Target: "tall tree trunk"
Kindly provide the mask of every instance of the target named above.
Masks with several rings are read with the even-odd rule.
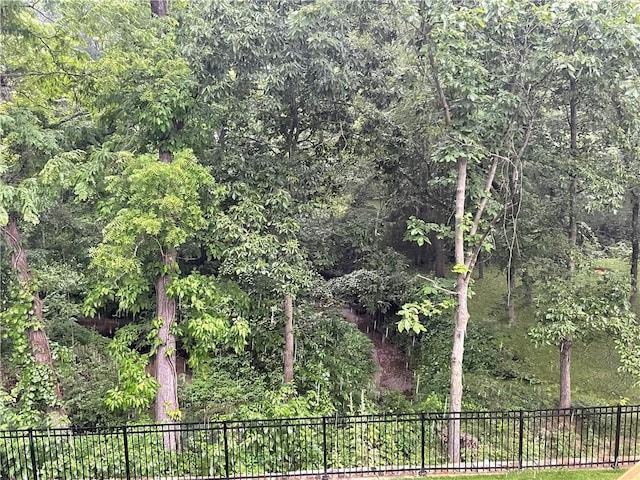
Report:
[[[572,176],[569,187],[569,230],[568,234],[569,248],[569,252],[568,269],[572,274],[575,270],[575,261],[573,257],[575,249],[577,245],[577,190],[577,176]]]
[[[166,16],[168,12],[168,0],[150,0],[151,11],[153,16],[161,17]]]
[[[513,325],[516,320],[516,315],[515,304],[513,296],[516,286],[515,269],[515,265],[513,261],[510,261],[508,266],[507,273],[507,310],[509,325]]]
[[[485,265],[483,255],[480,253],[478,256],[477,265],[478,269],[478,273],[477,278],[479,279],[483,279],[484,277],[484,269]]]
[[[631,243],[632,247],[631,256],[631,265],[630,269],[631,277],[632,294],[630,299],[632,311],[637,312],[638,302],[638,268],[639,246],[639,226],[638,224],[640,208],[640,196],[636,190],[632,190],[631,194],[632,204],[632,217],[631,221],[632,227],[632,234]]]
[[[457,275],[456,293],[457,303],[451,360],[450,385],[450,413],[448,427],[448,457],[451,462],[456,463],[460,462],[460,415],[462,407],[462,396],[463,382],[462,373],[464,350],[464,344],[469,316],[467,301],[470,276],[461,270]],[[456,267],[461,268],[466,265],[464,238],[464,221],[467,171],[467,159],[462,157],[457,159],[457,177],[454,215],[455,219],[454,244]],[[442,106],[446,125],[450,126],[452,122],[451,111],[444,90],[436,73],[434,55],[429,51],[429,63],[434,73],[433,78],[439,100]],[[479,207],[477,214],[482,215],[482,207]]]
[[[288,105],[288,121],[290,122],[285,136],[285,143],[287,150],[288,158],[290,165],[294,165],[298,160],[297,155],[300,132],[300,122],[298,110],[297,91],[297,84],[290,81],[287,89]],[[293,317],[293,296],[289,293],[284,293],[283,306],[285,318],[285,326],[284,330],[285,342],[285,348],[283,353],[284,373],[283,379],[284,383],[289,383],[293,381],[294,377],[294,351],[295,345],[294,340]],[[288,190],[294,196],[294,189],[291,185]]]
[[[164,449],[170,451],[174,451],[180,448],[178,435],[171,425],[176,424],[179,417],[179,407],[177,391],[176,350],[176,339],[171,330],[175,322],[177,310],[175,300],[168,295],[167,290],[172,274],[176,268],[177,252],[175,248],[165,246],[166,250],[162,252],[162,262],[164,266],[164,273],[156,278],[156,317],[161,323],[158,333],[159,346],[155,358],[155,377],[160,385],[156,394],[155,414],[157,423],[170,425],[163,435]],[[168,14],[168,0],[150,0],[152,16],[163,17]],[[158,161],[164,163],[172,163],[174,154],[170,151],[160,148]]]
[[[47,366],[52,374],[54,394],[57,401],[56,405],[48,406],[47,412],[53,425],[62,426],[66,421],[66,412],[61,403],[62,399],[62,391],[56,375],[48,339],[43,329],[43,317],[42,302],[37,291],[30,292],[33,286],[33,277],[30,271],[26,255],[21,243],[21,236],[16,215],[10,213],[8,223],[4,228],[4,236],[6,244],[11,251],[10,266],[15,271],[21,287],[31,293],[33,299],[29,322],[33,326],[27,329],[26,333],[31,352],[36,362]]]
[[[572,340],[570,336],[566,336],[561,342],[559,347],[560,353],[560,397],[559,408],[570,408],[571,404],[571,391],[570,368],[570,351],[572,344]]]
[[[462,396],[463,384],[462,371],[466,330],[469,317],[467,301],[468,295],[469,276],[464,272],[459,272],[457,276],[456,294],[457,298],[457,308],[455,316],[455,323],[451,361],[450,394],[450,411],[448,453],[450,461],[456,463],[460,461],[460,413],[462,409]],[[463,228],[465,205],[467,169],[467,160],[461,157],[457,162],[457,180],[455,204],[455,231],[454,235],[455,249],[455,261],[457,268],[465,265],[464,233]]]
[[[571,404],[570,356],[570,350],[572,343],[572,339],[569,335],[562,339],[559,346],[560,356],[560,391],[559,408],[569,408]],[[573,256],[577,243],[578,232],[577,231],[577,209],[578,179],[576,174],[570,174],[569,195],[569,229],[568,233],[569,249],[569,257],[568,266],[569,272],[573,274],[575,270],[575,263]],[[577,84],[575,78],[570,78],[570,100],[569,104],[570,110],[569,126],[570,130],[570,143],[571,167],[574,167],[573,163],[577,158],[578,153],[577,140],[578,131],[577,90]]]
[[[162,253],[162,262],[164,266],[164,273],[156,277],[156,317],[160,322],[158,337],[159,346],[155,358],[155,377],[160,385],[156,394],[155,415],[157,423],[172,425],[176,423],[179,417],[179,405],[177,391],[176,349],[176,338],[172,332],[172,328],[175,322],[177,309],[175,300],[168,295],[167,290],[177,265],[177,250],[171,246]],[[170,425],[163,437],[164,446],[165,450],[172,451],[179,449],[179,439],[176,431]],[[163,163],[171,163],[174,155],[169,151],[160,149],[158,160]]]
[[[444,278],[446,275],[446,258],[444,250],[444,241],[435,234],[432,243],[434,247],[435,257],[435,276],[439,278]]]
[[[570,272],[574,272],[575,268],[575,262],[573,259],[573,253],[577,244],[577,211],[578,179],[576,174],[570,174],[569,197],[569,229],[568,236],[570,248],[570,256],[568,266]],[[570,100],[570,153],[572,162],[570,164],[573,172],[574,167],[573,163],[577,158],[578,153],[577,140],[578,128],[577,124],[578,120],[577,104],[578,100],[577,95],[577,84],[575,78],[570,78],[570,91],[571,95]]]
[[[284,363],[284,383],[292,382],[294,378],[294,341],[293,318],[293,296],[287,293],[284,297],[285,333],[284,334],[285,338]]]
[[[157,306],[156,315],[161,324],[158,333],[159,346],[155,358],[155,376],[160,385],[157,392],[155,409],[157,423],[168,424],[175,424],[179,408],[177,393],[176,350],[176,340],[171,330],[176,318],[176,301],[167,295],[167,287],[171,280],[170,274],[163,274],[156,279],[156,298]],[[170,272],[176,266],[176,249],[170,249],[163,254],[162,260]],[[178,449],[177,435],[173,432],[168,432],[164,437],[164,446],[166,450],[174,450]]]

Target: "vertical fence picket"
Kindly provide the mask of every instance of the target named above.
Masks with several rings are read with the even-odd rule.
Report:
[[[35,446],[34,442],[33,429],[29,427],[28,433],[29,445],[31,465],[33,473],[34,480],[38,480],[38,471],[36,459]]]
[[[123,434],[123,445],[124,449],[125,467],[125,474],[126,480],[131,480],[130,465],[129,453],[128,442],[128,437],[127,428],[125,424],[122,428]]]
[[[614,451],[614,457],[613,468],[617,468],[619,461],[620,439],[621,431],[621,427],[622,405],[617,405],[616,416],[615,438]]]
[[[228,436],[228,425],[227,421],[223,421],[223,438],[224,446],[225,468],[225,477],[228,478],[230,477],[229,457]]]
[[[328,477],[328,463],[327,440],[327,420],[324,415],[322,418],[322,434],[323,456],[323,480],[326,480]]]
[[[523,456],[524,434],[524,411],[520,409],[519,414],[519,436],[518,459],[518,468],[521,470],[523,467]]]
[[[425,456],[426,428],[425,423],[425,414],[423,411],[421,414],[421,465],[420,474],[424,476],[425,470],[425,465],[426,461]]]

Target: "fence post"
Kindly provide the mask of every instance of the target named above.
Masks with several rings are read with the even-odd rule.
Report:
[[[227,432],[228,428],[227,425],[227,421],[223,421],[223,434],[224,444],[225,466],[225,474],[228,479],[230,475],[229,460],[228,437]]]
[[[127,428],[125,424],[123,427],[124,455],[125,459],[125,470],[126,480],[130,480],[131,479],[130,468],[130,461],[129,454],[128,439]]]
[[[33,429],[29,427],[28,434],[30,453],[31,464],[33,472],[33,476],[34,480],[38,480],[38,472],[36,458],[35,448],[33,434]]]
[[[425,424],[425,413],[421,411],[421,469],[420,474],[423,475],[425,474],[425,443],[426,439]]]
[[[613,468],[618,468],[618,464],[620,444],[621,426],[622,406],[618,404],[616,414],[616,425],[615,438],[614,455],[614,459]]]
[[[524,411],[521,409],[519,413],[519,438],[518,461],[518,468],[521,470],[523,467],[523,454],[524,432]]]
[[[328,463],[327,440],[327,426],[326,417],[323,415],[322,419],[323,451],[323,480],[326,480],[328,477]]]

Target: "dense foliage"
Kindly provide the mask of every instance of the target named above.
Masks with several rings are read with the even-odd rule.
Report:
[[[612,336],[624,369],[638,375],[640,334],[636,326],[640,199],[638,192],[640,4],[636,1],[399,1],[339,0],[239,2],[210,0],[149,2],[60,0],[33,3],[11,0],[0,5],[0,306],[2,347],[0,351],[0,427],[63,424],[90,426],[146,421],[192,421],[426,409],[548,406],[550,395],[531,395],[519,353],[504,347],[497,326],[469,313],[467,302],[485,268],[505,273],[507,293],[500,319],[517,326],[522,310],[532,318],[531,341],[560,349],[560,406],[571,406],[569,367],[570,346]],[[378,354],[387,341],[402,353],[413,376],[412,393],[390,392],[380,388]],[[341,310],[347,304],[359,318],[358,326],[344,321]],[[176,448],[175,440],[165,438],[163,448]]]

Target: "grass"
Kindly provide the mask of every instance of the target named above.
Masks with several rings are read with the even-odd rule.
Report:
[[[477,279],[471,287],[475,294],[469,303],[471,322],[484,322],[490,324],[501,344],[517,355],[522,376],[530,387],[532,401],[544,400],[545,405],[525,405],[525,407],[554,407],[558,397],[559,355],[557,347],[551,346],[536,347],[528,336],[528,331],[535,321],[535,311],[533,307],[516,302],[517,321],[512,327],[508,325],[506,314],[506,282],[504,274],[494,269],[487,268],[483,279]],[[618,356],[613,347],[613,341],[604,334],[587,342],[575,342],[572,351],[571,371],[572,379],[572,396],[574,405],[593,405],[616,404],[623,399],[629,403],[640,403],[640,388],[635,386],[636,379],[628,375],[618,372]],[[603,268],[627,268],[622,262],[607,260]],[[499,381],[506,392],[516,387],[512,381]]]
[[[421,480],[449,480],[453,479],[468,480],[500,480],[504,479],[509,480],[609,480],[618,479],[624,472],[624,470],[598,470],[583,469],[579,470],[559,470],[529,471],[491,474],[483,475],[463,475],[431,476],[425,477]]]

